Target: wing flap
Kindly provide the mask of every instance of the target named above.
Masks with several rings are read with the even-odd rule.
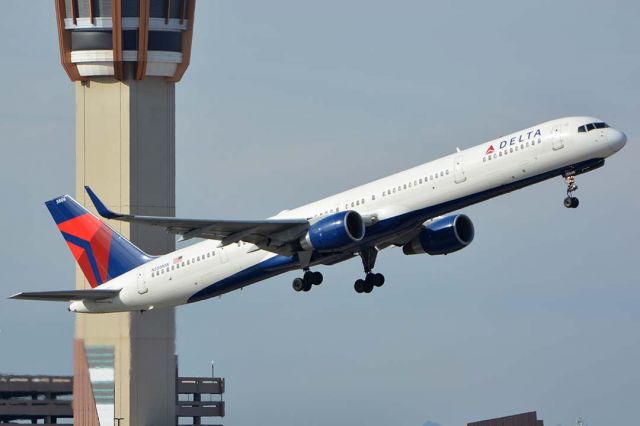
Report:
[[[120,290],[109,290],[95,289],[93,290],[79,290],[57,291],[31,292],[22,292],[8,297],[11,299],[26,300],[55,301],[66,302],[80,300],[89,300],[94,301],[108,299],[117,296]]]

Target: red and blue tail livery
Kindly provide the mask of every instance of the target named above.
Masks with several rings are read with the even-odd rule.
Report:
[[[45,203],[67,244],[89,283],[94,288],[114,278],[147,262],[152,258],[97,218],[71,197],[67,195],[50,200]]]

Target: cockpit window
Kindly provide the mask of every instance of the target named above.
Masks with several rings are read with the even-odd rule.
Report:
[[[610,126],[603,122],[597,122],[595,123],[591,123],[581,126],[578,128],[578,132],[588,132],[592,130],[597,129],[607,128]]]

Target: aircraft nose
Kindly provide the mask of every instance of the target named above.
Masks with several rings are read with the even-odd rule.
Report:
[[[616,129],[610,128],[609,131],[608,138],[609,142],[612,146],[615,152],[619,150],[626,144],[627,138],[625,134],[621,131]]]

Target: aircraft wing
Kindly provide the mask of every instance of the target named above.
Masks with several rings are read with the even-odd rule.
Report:
[[[95,289],[93,290],[80,290],[58,291],[30,292],[22,292],[9,297],[11,299],[30,300],[51,301],[70,302],[68,301],[86,300],[94,301],[108,299],[116,296],[121,290],[105,290]]]
[[[103,218],[163,227],[169,233],[181,235],[183,240],[197,238],[220,240],[222,246],[242,241],[254,244],[261,249],[284,255],[292,255],[295,251],[294,243],[309,230],[309,222],[305,219],[271,219],[255,221],[237,220],[215,220],[133,215],[114,212],[107,208],[90,188],[86,186],[86,190],[98,212]]]

